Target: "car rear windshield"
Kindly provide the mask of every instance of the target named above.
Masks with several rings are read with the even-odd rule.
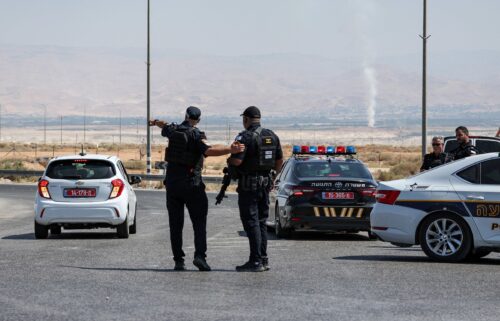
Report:
[[[52,162],[47,169],[46,174],[47,177],[55,179],[73,179],[77,180],[86,179],[106,179],[115,176],[115,169],[112,163],[102,160],[80,159],[73,160],[61,160]]]
[[[298,163],[295,168],[294,172],[296,176],[300,178],[315,177],[332,177],[351,178],[372,179],[371,175],[367,168],[363,164],[357,163],[339,163],[324,161],[326,162],[312,162]]]

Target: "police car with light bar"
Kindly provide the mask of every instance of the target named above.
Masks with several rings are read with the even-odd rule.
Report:
[[[427,256],[438,261],[455,262],[470,258],[484,257],[493,251],[500,252],[500,153],[489,153],[469,157],[443,165],[409,178],[380,183],[375,194],[377,201],[371,214],[371,229],[380,239],[401,246],[408,246],[419,244]]]
[[[61,233],[61,229],[84,229],[101,227],[116,228],[118,237],[123,238],[128,238],[129,234],[135,234],[137,226],[136,218],[137,198],[131,185],[141,183],[141,177],[134,175],[128,175],[121,161],[116,156],[92,155],[86,155],[82,153],[78,156],[57,157],[49,162],[43,176],[39,179],[35,203],[35,220],[34,224],[35,238],[40,239],[47,238],[49,233],[56,235]]]
[[[375,202],[374,195],[377,185],[373,177],[365,165],[355,157],[357,149],[353,146],[293,146],[293,155],[284,164],[282,170],[275,180],[273,189],[270,193],[270,213],[267,225],[274,228],[277,237],[290,237],[292,231],[344,231],[356,233],[360,231],[367,231],[371,239],[369,216]]]

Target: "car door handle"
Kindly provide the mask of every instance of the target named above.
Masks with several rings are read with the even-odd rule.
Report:
[[[469,195],[468,194],[467,199],[472,200],[484,200],[484,196]]]

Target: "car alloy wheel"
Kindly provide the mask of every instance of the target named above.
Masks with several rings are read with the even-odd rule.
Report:
[[[470,253],[472,245],[472,237],[466,222],[459,217],[450,213],[437,213],[425,218],[422,224],[419,235],[421,247],[428,256],[438,261],[455,262],[465,259]]]
[[[444,218],[433,221],[435,222],[429,225],[426,231],[426,242],[430,249],[436,254],[440,256],[447,256],[455,254],[459,250],[462,245],[463,239],[463,234],[462,230],[458,224],[452,220]]]

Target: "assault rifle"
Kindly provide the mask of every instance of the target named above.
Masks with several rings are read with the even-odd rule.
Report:
[[[236,170],[237,169],[232,166],[228,166],[223,169],[224,176],[223,176],[221,189],[216,197],[216,201],[215,205],[220,205],[223,199],[228,197],[225,194],[227,188],[230,184],[233,179],[237,179],[237,174]]]

